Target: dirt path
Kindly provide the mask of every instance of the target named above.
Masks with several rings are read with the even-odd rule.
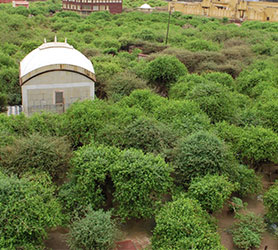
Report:
[[[68,230],[64,228],[60,227],[49,232],[48,237],[48,238],[45,242],[45,246],[47,250],[69,250],[69,248],[66,242],[66,235],[68,232]]]
[[[233,245],[232,236],[227,231],[235,221],[234,216],[233,214],[228,211],[228,207],[226,205],[223,210],[221,212],[217,213],[213,216],[218,220],[218,231],[221,237],[221,243],[229,250],[236,250],[237,248]],[[257,197],[258,196],[252,196],[254,197],[249,197],[245,199],[243,199],[243,201],[248,203],[247,210],[248,211],[252,212],[259,215],[264,215],[265,211],[261,196]],[[261,244],[261,246],[257,249],[260,250],[265,250],[266,245],[267,246],[267,250],[278,250],[278,239],[273,237],[270,233],[266,232],[263,234],[263,238]],[[270,182],[264,177],[262,181],[264,190],[265,190],[270,187]]]

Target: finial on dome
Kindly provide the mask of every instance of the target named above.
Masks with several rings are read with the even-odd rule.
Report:
[[[46,38],[44,38],[44,43],[47,43]]]
[[[57,42],[57,36],[55,34],[54,42]]]

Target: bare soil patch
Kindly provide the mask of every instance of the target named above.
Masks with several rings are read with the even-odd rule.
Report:
[[[68,233],[68,229],[62,227],[58,227],[50,231],[48,235],[48,238],[45,242],[45,244],[46,250],[51,250],[49,249],[56,250],[68,250],[70,249],[66,242],[66,234]]]
[[[218,231],[221,237],[221,243],[229,250],[234,250],[238,249],[234,246],[232,239],[232,235],[227,231],[231,227],[235,220],[233,213],[229,212],[227,204],[223,209],[223,210],[213,215],[218,220]],[[265,210],[262,199],[262,195],[257,196],[253,196],[243,199],[243,201],[248,203],[247,210],[246,212],[252,212],[258,215],[265,215]],[[278,250],[278,239],[276,238],[268,232],[263,233],[263,237],[261,245],[257,250]],[[274,181],[269,179],[265,174],[262,180],[264,190],[268,189],[273,182]]]

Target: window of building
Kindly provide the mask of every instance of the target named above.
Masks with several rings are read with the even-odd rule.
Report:
[[[100,11],[104,11],[106,6],[105,5],[101,5],[100,7]]]
[[[107,5],[106,8],[107,11],[109,11],[109,5]]]
[[[91,3],[92,1],[93,0],[88,0],[88,3]]]
[[[55,104],[63,104],[64,102],[63,91],[55,91]]]
[[[98,11],[99,10],[99,6],[93,6],[93,11]]]

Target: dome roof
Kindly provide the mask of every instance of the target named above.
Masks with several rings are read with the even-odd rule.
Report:
[[[142,9],[152,9],[152,7],[148,4],[144,3],[146,4],[144,4],[138,8]]]
[[[95,74],[93,66],[90,60],[81,53],[75,49],[67,43],[57,42],[51,42],[43,44],[39,47],[28,54],[20,63],[20,78],[25,77],[29,74],[34,71],[38,71],[38,69],[45,68],[43,67],[54,65],[67,65],[80,67],[91,74]],[[60,70],[62,67],[60,66]]]

